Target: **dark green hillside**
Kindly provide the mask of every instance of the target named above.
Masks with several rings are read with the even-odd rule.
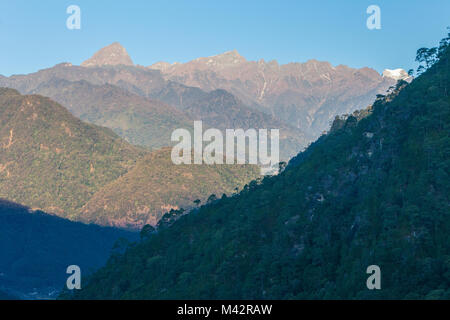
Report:
[[[138,245],[129,248],[124,255],[111,257],[108,264],[95,274],[76,298],[140,299],[191,298],[214,299],[218,298],[253,299],[395,298],[450,299],[450,54],[448,40],[442,43],[440,60],[409,85],[387,97],[377,99],[367,117],[351,116],[335,125],[331,133],[322,137],[280,175],[264,179],[261,184],[253,182],[237,196],[222,199],[180,219],[169,228],[163,228]],[[382,275],[382,290],[366,289],[367,267],[374,264],[380,266]]]

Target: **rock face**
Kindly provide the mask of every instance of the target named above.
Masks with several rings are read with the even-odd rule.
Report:
[[[120,43],[116,42],[103,48],[98,51],[89,59],[83,62],[80,66],[89,67],[97,66],[114,65],[125,65],[132,66],[133,63],[126,50]]]

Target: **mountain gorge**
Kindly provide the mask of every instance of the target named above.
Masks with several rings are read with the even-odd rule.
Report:
[[[64,293],[61,298],[92,299],[383,299],[450,299],[450,138],[450,48],[450,37],[441,42],[437,62],[410,84],[401,81],[386,97],[379,96],[369,108],[343,118],[337,118],[328,134],[323,136],[295,158],[281,174],[250,183],[240,194],[210,203],[180,218],[168,228],[160,228],[122,254],[112,256],[106,266],[90,277],[88,285],[76,293]],[[368,290],[366,269],[371,265],[379,265],[382,276],[382,290]]]

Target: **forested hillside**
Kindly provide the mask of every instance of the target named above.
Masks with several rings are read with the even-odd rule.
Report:
[[[369,110],[336,121],[331,132],[314,143],[278,176],[265,178],[261,183],[252,182],[238,195],[216,201],[182,217],[170,227],[162,227],[140,243],[131,247],[122,255],[112,255],[107,265],[92,276],[88,284],[73,297],[84,299],[143,299],[190,298],[216,299],[221,298],[247,299],[386,298],[431,299],[450,298],[450,96],[450,52],[446,38],[434,55],[418,55],[418,61],[426,61],[427,70],[410,84],[400,83],[391,95],[378,98]],[[382,290],[368,290],[366,286],[368,265],[380,265],[382,277]]]
[[[96,191],[106,184],[118,178],[134,166],[138,158],[144,155],[145,151],[127,143],[109,129],[84,123],[75,117],[63,107],[50,99],[39,95],[21,95],[14,89],[0,88],[0,197],[12,201],[31,207],[58,214],[65,217],[76,218],[78,210]]]
[[[164,148],[150,154],[139,161],[134,168],[118,179],[108,184],[93,196],[81,209],[81,215],[85,221],[102,225],[139,229],[146,224],[156,225],[162,216],[171,210],[189,209],[197,206],[194,202],[204,203],[213,195],[220,197],[225,193],[229,195],[241,189],[245,184],[254,179],[260,177],[260,168],[255,165],[189,165],[184,164],[178,165],[173,164],[171,160],[171,148]]]

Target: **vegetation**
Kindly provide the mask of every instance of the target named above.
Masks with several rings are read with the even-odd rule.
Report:
[[[140,227],[147,223],[155,225],[160,217],[172,208],[177,209],[181,207],[190,208],[196,199],[206,200],[210,192],[231,193],[235,187],[241,188],[248,182],[257,177],[259,170],[256,166],[190,166],[186,165],[176,166],[171,162],[170,149],[157,150],[151,153],[143,149],[131,145],[123,140],[109,129],[85,123],[76,118],[60,105],[47,98],[37,95],[21,95],[14,89],[0,88],[0,197],[12,201],[74,220],[112,226],[131,227]],[[109,88],[114,98],[119,90],[118,100],[125,94],[121,89]],[[129,94],[131,103],[146,100]],[[92,90],[98,90],[103,94],[104,87],[93,87]]]
[[[93,196],[82,209],[82,216],[85,221],[106,225],[134,228],[149,224],[155,226],[163,215],[172,209],[177,210],[182,208],[186,209],[193,208],[196,200],[206,202],[211,193],[221,194],[226,193],[231,194],[236,187],[240,189],[248,182],[260,176],[260,168],[254,165],[174,165],[171,160],[171,148],[166,148],[153,152],[140,160],[134,168],[118,179],[108,184]]]
[[[125,253],[112,256],[106,266],[92,276],[87,286],[73,295],[66,293],[61,297],[83,299],[164,299],[168,298],[235,299],[368,299],[372,298],[429,299],[450,299],[450,126],[450,51],[447,40],[440,44],[438,60],[409,85],[401,84],[386,97],[379,97],[363,117],[349,116],[328,134],[323,136],[295,159],[277,176],[250,183],[238,196],[224,197],[180,217],[169,228],[160,228],[138,244],[129,247]],[[366,268],[374,264],[380,266],[382,274],[382,290],[368,290],[366,286]]]
[[[121,140],[118,136],[108,129],[84,123],[73,116],[63,107],[47,98],[37,95],[25,96],[12,89],[0,88],[0,197],[35,208],[76,219],[78,211],[97,190],[124,174],[135,165],[137,159],[147,153]]]

